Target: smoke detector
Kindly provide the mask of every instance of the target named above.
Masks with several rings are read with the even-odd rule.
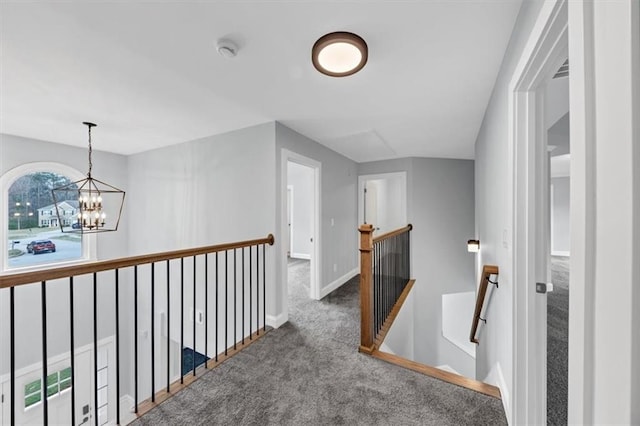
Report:
[[[216,49],[220,55],[226,58],[232,58],[236,56],[238,51],[238,47],[233,41],[225,39],[220,39],[217,43]]]

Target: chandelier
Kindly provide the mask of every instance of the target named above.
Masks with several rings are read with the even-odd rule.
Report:
[[[91,129],[97,125],[89,122],[83,122],[88,128],[88,165],[87,178],[52,189],[52,192],[58,223],[62,232],[89,233],[116,231],[118,227],[124,202],[125,192],[113,186],[92,177],[92,156]]]

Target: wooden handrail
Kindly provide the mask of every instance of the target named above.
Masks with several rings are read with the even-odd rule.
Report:
[[[499,274],[499,270],[498,266],[492,265],[484,265],[483,268],[480,285],[478,291],[470,336],[470,342],[478,344],[479,342],[476,337],[476,334],[479,324],[482,307],[483,307],[490,276]]]
[[[75,276],[145,264],[223,251],[263,244],[274,245],[274,236],[270,233],[266,238],[242,241],[209,246],[143,255],[109,260],[100,261],[77,265],[29,272],[0,275],[0,288],[6,288],[15,287],[21,285]]]
[[[412,224],[408,224],[407,226],[394,230],[373,238],[373,244],[401,234],[405,232],[411,231],[413,227]]]
[[[360,352],[371,354],[376,347],[376,340],[379,331],[378,329],[382,324],[380,320],[381,316],[386,316],[389,312],[381,313],[385,309],[391,309],[393,306],[377,307],[374,306],[374,276],[373,272],[374,262],[374,246],[380,242],[406,233],[407,235],[413,228],[411,224],[384,234],[373,239],[373,233],[374,229],[371,224],[364,224],[359,227],[360,237],[360,251],[361,255],[360,266],[360,292],[361,328]],[[401,283],[405,285],[410,282],[409,276],[410,260],[406,258],[406,262],[403,264],[406,269],[406,282]],[[406,256],[410,256],[408,239],[406,242],[407,246]],[[386,300],[387,304],[396,302],[388,298]],[[376,274],[381,275],[386,272],[379,270]],[[377,314],[377,320],[373,319]]]

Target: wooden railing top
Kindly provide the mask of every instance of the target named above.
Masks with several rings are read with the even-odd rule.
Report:
[[[481,278],[480,286],[478,290],[472,325],[470,335],[470,342],[478,344],[479,342],[476,336],[476,334],[479,324],[480,317],[486,294],[490,277],[492,275],[499,275],[499,270],[498,266],[492,265],[484,265]]]
[[[381,241],[385,240],[412,230],[413,227],[412,224],[408,224],[407,226],[388,232],[373,238],[373,242],[374,244]]]
[[[93,262],[70,266],[34,271],[2,275],[0,275],[0,288],[7,288],[27,284],[75,276],[151,263],[194,256],[263,244],[274,245],[274,236],[270,233],[266,238],[250,240],[186,249],[130,257],[108,260]]]

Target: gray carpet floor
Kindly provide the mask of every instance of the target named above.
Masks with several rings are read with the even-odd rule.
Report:
[[[547,295],[547,424],[552,425],[567,425],[568,385],[568,322],[569,300],[569,257],[552,256],[551,263],[552,280],[555,290]]]
[[[266,336],[207,374],[173,398],[166,401],[134,423],[140,425],[424,425],[503,425],[507,422],[499,400],[398,367],[358,353],[359,321],[358,276],[320,301],[310,300],[308,295],[308,262],[294,262],[289,269],[291,277],[307,285],[289,281],[289,322],[278,329],[270,331]]]

